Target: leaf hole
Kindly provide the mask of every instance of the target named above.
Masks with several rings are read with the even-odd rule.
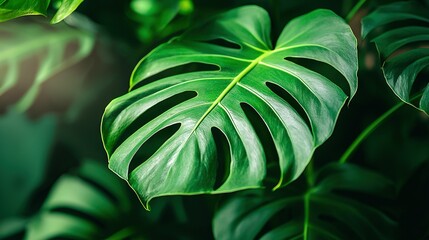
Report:
[[[41,58],[40,56],[35,55],[33,56],[29,56],[19,62],[16,63],[18,71],[16,76],[13,80],[14,85],[10,89],[4,93],[0,95],[0,105],[3,109],[3,107],[7,107],[12,104],[18,102],[31,87],[34,84],[36,75],[39,70]],[[11,66],[6,66],[4,71],[0,69],[2,79],[0,81],[4,81],[8,71],[12,71]],[[0,83],[1,86],[4,83]]]
[[[296,99],[285,90],[281,87],[276,84],[274,84],[270,82],[266,82],[266,86],[277,95],[283,99],[290,104],[305,122],[309,128],[310,130],[311,128],[311,124],[309,119],[302,106],[298,103]]]
[[[275,213],[264,225],[255,238],[256,239],[261,239],[264,235],[277,228],[292,221],[294,217],[299,216],[301,213],[294,211],[294,209],[290,207],[286,206],[286,207]],[[300,208],[300,206],[295,208],[295,210]]]
[[[321,214],[317,216],[320,220],[324,222],[329,223],[329,225],[325,225],[325,226],[329,226],[329,231],[331,231],[337,234],[340,234],[342,238],[343,237],[359,236],[349,225],[342,221],[341,221],[334,217],[326,214]],[[357,239],[355,238],[350,238],[353,239]]]
[[[371,206],[382,212],[388,217],[393,220],[397,220],[399,216],[394,210],[395,203],[394,198],[394,189],[391,189],[391,198],[387,197],[389,193],[384,193],[385,197],[379,195],[375,195],[367,193],[354,191],[345,189],[334,189],[332,192],[337,194],[359,202],[368,206]]]
[[[336,69],[330,65],[326,63],[319,61],[311,59],[306,58],[288,57],[284,59],[306,68],[314,72],[318,73],[328,79],[336,85],[341,88],[344,93],[350,93],[350,88],[348,84],[347,79]]]
[[[198,62],[191,62],[193,63],[189,63],[173,67],[160,72],[149,77],[140,82],[133,87],[133,89],[136,89],[143,86],[161,79],[171,76],[193,72],[204,71],[219,71],[220,67],[216,65]],[[160,90],[161,89],[154,89],[153,92]],[[165,87],[164,85],[163,88]]]
[[[382,60],[384,61],[388,61],[391,59],[396,57],[397,56],[407,52],[414,49],[429,49],[429,41],[416,41],[404,45],[400,47],[389,55],[390,56],[381,56]]]
[[[426,88],[429,88],[429,66],[426,66],[423,70],[418,73],[414,82],[411,89],[410,96],[413,96],[419,93]]]
[[[238,44],[234,42],[226,40],[226,39],[221,38],[217,38],[215,39],[210,40],[206,41],[203,42],[207,43],[212,44],[224,47],[233,49],[237,49],[237,50],[241,49],[241,46]]]
[[[179,93],[159,102],[144,112],[129,125],[114,144],[112,149],[115,149],[129,137],[139,129],[146,124],[158,116],[162,113],[172,108],[177,105],[195,97],[197,93],[193,91],[184,91],[186,92]]]
[[[178,131],[180,127],[180,123],[178,123],[167,127],[159,131],[148,139],[139,149],[135,155],[134,156],[129,166],[128,172],[132,172],[133,171],[140,165],[145,161],[151,157],[162,145],[164,143]]]
[[[230,150],[230,146],[227,138],[223,132],[219,129],[214,127],[211,130],[216,146],[217,169],[215,184],[214,185],[214,189],[218,189],[227,179],[230,173],[231,155]]]
[[[109,189],[92,179],[86,176],[81,175],[83,174],[78,174],[78,177],[83,181],[94,188],[97,189],[98,192],[100,192],[116,206],[120,206],[121,205],[119,200]]]
[[[101,221],[101,220],[94,216],[79,210],[68,207],[56,207],[49,210],[53,213],[58,213],[75,217],[80,220],[77,221],[79,221],[84,220],[90,222],[96,226],[98,227],[96,228],[102,229],[107,226]]]
[[[57,236],[49,238],[48,240],[76,240],[76,237],[67,236],[63,235],[59,236]]]
[[[266,161],[267,171],[266,176],[271,177],[264,179],[264,184],[268,186],[273,187],[277,184],[278,180],[280,177],[280,171],[279,158],[275,144],[272,135],[267,126],[261,117],[255,109],[251,106],[246,103],[240,103],[240,105],[249,121],[250,121],[263,147],[264,153],[266,157]]]
[[[389,31],[401,28],[414,27],[429,27],[429,25],[427,22],[414,19],[405,19],[401,20],[398,20],[393,22],[387,23],[372,30],[368,35],[367,39],[372,39],[380,35]],[[426,15],[426,14],[427,13],[423,14]]]

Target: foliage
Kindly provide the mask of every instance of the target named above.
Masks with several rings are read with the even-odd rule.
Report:
[[[1,53],[0,62],[0,66],[2,70],[0,73],[0,97],[9,91],[20,85],[20,81],[24,83],[23,68],[29,70],[31,66],[26,65],[27,61],[32,60],[38,61],[38,65],[34,75],[29,77],[33,78],[31,85],[16,104],[16,108],[22,111],[30,107],[37,95],[42,84],[53,76],[66,69],[85,58],[91,53],[94,43],[94,39],[91,33],[83,31],[66,26],[57,26],[52,28],[48,28],[36,23],[28,23],[8,22],[0,25],[0,32],[8,37],[0,38],[0,49]],[[70,48],[75,45],[78,47]],[[41,36],[36,38],[33,36]]]
[[[104,168],[100,165],[92,161],[85,161],[83,165],[73,174],[67,174],[60,177],[56,182],[41,208],[39,213],[35,216],[28,226],[28,231],[26,235],[26,239],[44,239],[61,238],[84,239],[105,238],[104,231],[100,230],[101,225],[108,230],[112,229],[111,225],[114,224],[121,226],[121,218],[129,214],[130,202],[123,186],[118,184],[116,178]]]
[[[47,16],[48,12],[48,8],[51,0],[4,0],[0,2],[0,22],[6,21],[12,19],[28,15],[42,15]],[[73,12],[84,0],[58,0],[54,1],[56,9],[55,15],[51,18],[51,23],[58,23],[63,20]]]
[[[104,143],[109,156],[109,167],[120,176],[127,180],[144,203],[157,196],[176,194],[215,193],[229,192],[241,189],[260,187],[266,175],[266,165],[267,157],[253,123],[247,119],[245,108],[252,108],[262,119],[269,131],[264,136],[274,142],[279,161],[280,179],[276,187],[280,187],[297,178],[303,171],[316,147],[323,143],[332,132],[337,117],[346,97],[342,90],[322,75],[285,59],[294,57],[314,59],[331,65],[345,76],[354,95],[357,87],[356,74],[356,49],[354,37],[348,26],[332,12],[323,10],[315,11],[290,22],[280,35],[275,47],[271,47],[268,13],[258,7],[250,6],[232,10],[216,17],[216,21],[207,23],[155,49],[138,64],[131,78],[131,88],[159,73],[180,65],[192,63],[203,63],[215,66],[219,70],[186,72],[160,79],[133,90],[128,94],[113,101],[107,108],[103,118],[102,129]],[[132,171],[128,170],[131,161],[142,161],[136,153],[150,137],[157,138],[157,133],[175,127],[175,132],[169,135],[158,150]],[[281,97],[286,90],[300,105],[292,107],[292,102]],[[210,42],[218,38],[237,46],[224,46]],[[213,131],[220,131],[222,140],[228,143],[215,142]],[[135,121],[140,126],[128,136],[127,130]],[[153,118],[147,117],[141,125],[138,118],[150,114],[151,110],[155,112]],[[224,155],[217,156],[216,149],[226,147]],[[294,108],[302,107],[306,116],[300,116]],[[306,120],[307,115],[312,126],[307,126]],[[226,158],[225,170],[220,167]],[[333,34],[324,35],[325,31]],[[217,184],[215,179],[222,179]],[[179,53],[171,56],[171,52]]]
[[[363,0],[321,1],[234,0],[210,2],[199,0],[168,0],[90,1],[74,0],[42,1],[0,0],[0,162],[0,239],[347,239],[426,239],[429,235],[428,177],[429,163],[428,70],[428,1],[367,1]],[[150,199],[160,197],[151,202],[151,211],[145,211]],[[20,17],[27,15],[43,15],[48,17]],[[131,74],[130,82],[122,81]],[[99,141],[100,118],[102,137]],[[72,98],[62,103],[64,96]],[[108,166],[103,148],[107,151]]]
[[[423,93],[419,103],[419,108],[427,114],[429,114],[429,92],[428,81],[418,79],[418,74],[429,65],[428,57],[429,55],[428,45],[429,37],[429,17],[427,13],[429,10],[416,3],[410,2],[400,2],[381,7],[364,18],[362,24],[362,36],[364,37],[377,28],[402,21],[415,20],[416,22],[409,25],[396,27],[392,29],[388,29],[379,34],[373,39],[384,62],[382,67],[383,73],[389,86],[402,101],[410,102],[413,86]]]
[[[314,179],[314,185],[304,186],[291,185],[279,196],[274,197],[269,194],[247,195],[233,198],[220,209],[214,218],[213,222],[214,236],[219,239],[345,239],[355,235],[357,239],[392,239],[396,223],[380,208],[387,208],[388,203],[395,197],[395,188],[393,182],[379,174],[350,164],[342,164],[334,163],[324,167],[317,173],[317,177],[307,176]]]

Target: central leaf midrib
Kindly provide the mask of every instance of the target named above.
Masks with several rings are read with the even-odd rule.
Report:
[[[268,55],[272,53],[272,51],[267,51],[261,55],[257,58],[255,59],[244,69],[235,77],[234,77],[232,81],[221,93],[214,101],[199,120],[198,121],[195,126],[191,132],[193,133],[198,127],[205,118],[222,100],[231,90],[232,88],[236,86],[239,81],[247,74],[257,65],[258,65],[260,61]]]

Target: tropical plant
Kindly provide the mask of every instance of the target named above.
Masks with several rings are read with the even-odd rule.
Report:
[[[0,193],[3,199],[0,210],[0,238],[11,239],[326,239],[423,239],[429,238],[429,180],[427,173],[429,162],[429,84],[428,80],[429,3],[421,1],[394,2],[351,0],[322,2],[310,0],[295,3],[284,1],[220,1],[215,4],[197,0],[133,0],[115,3],[75,0],[49,1],[0,1],[0,25],[0,174]],[[59,78],[92,80],[91,84],[53,88],[60,93],[75,95],[75,99],[54,116],[37,110],[37,100],[49,91],[49,84]],[[37,17],[20,18],[26,15],[49,15],[50,22]],[[122,81],[136,63],[128,85]],[[101,118],[101,141],[97,141],[98,127]],[[107,152],[108,168],[102,148]]]

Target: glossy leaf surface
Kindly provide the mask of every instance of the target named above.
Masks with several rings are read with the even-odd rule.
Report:
[[[266,11],[256,6],[246,6],[229,11],[206,23],[158,47],[141,60],[133,72],[130,83],[132,91],[114,100],[107,106],[102,124],[102,134],[105,148],[109,156],[109,168],[127,181],[145,204],[153,197],[178,194],[221,193],[250,188],[261,188],[266,175],[268,155],[263,146],[264,139],[257,133],[256,128],[265,127],[265,135],[273,142],[278,159],[276,171],[280,173],[276,188],[283,186],[297,178],[310,160],[314,150],[331,135],[339,112],[347,97],[340,87],[324,76],[292,61],[287,58],[303,58],[323,62],[335,68],[348,81],[352,97],[357,89],[357,64],[356,41],[348,25],[339,17],[329,10],[317,10],[293,20],[286,26],[273,47],[270,38],[270,20]],[[217,70],[184,71],[176,68],[191,63],[203,64]],[[157,152],[144,154],[154,146],[142,146],[147,142],[163,139]],[[262,119],[261,125],[248,116],[253,113]],[[213,131],[218,133],[221,140],[213,138]],[[130,169],[130,165],[137,165],[135,169]],[[145,157],[138,157],[142,151]],[[176,71],[172,76],[168,71]],[[163,73],[169,77],[160,77]]]
[[[49,6],[51,2],[50,0],[4,0],[0,2],[0,22],[7,21],[16,18],[29,15],[40,15],[47,16],[47,11]],[[58,23],[64,19],[77,9],[77,7],[85,0],[60,0],[58,9],[56,10],[55,14],[51,20],[51,23]]]
[[[77,7],[84,1],[82,0],[62,0],[61,3],[61,4],[57,11],[51,20],[51,23],[57,23],[63,20],[64,19],[77,9]]]
[[[17,106],[20,110],[24,110],[29,107],[37,96],[39,89],[44,82],[54,75],[66,69],[87,56],[91,53],[94,43],[94,37],[88,33],[62,25],[49,28],[45,26],[33,23],[22,24],[13,21],[0,24],[0,69],[0,97],[24,81],[31,82],[31,85],[19,100]],[[29,71],[29,69],[37,68],[33,71]],[[30,81],[24,77],[30,78]]]
[[[269,197],[269,195],[250,195],[233,198],[217,211],[213,221],[214,235],[216,239],[324,239],[392,239],[396,223],[382,210],[395,195],[395,188],[393,183],[384,177],[374,172],[350,164],[331,164],[321,170],[318,175],[315,185],[304,191],[300,188],[293,191],[289,187],[283,195],[275,197]]]
[[[28,15],[42,15],[46,16],[48,7],[50,0],[4,0],[0,5],[0,22],[6,21],[15,18]]]
[[[376,45],[379,52],[384,62],[382,69],[387,83],[394,92],[401,100],[410,104],[414,88],[422,92],[422,96],[417,107],[429,115],[429,88],[427,79],[419,79],[418,74],[429,66],[429,10],[421,6],[414,2],[399,2],[380,7],[362,20],[362,36],[365,37],[374,30],[380,28],[384,28],[384,30],[377,32],[372,40]],[[405,27],[402,23],[406,22]]]

